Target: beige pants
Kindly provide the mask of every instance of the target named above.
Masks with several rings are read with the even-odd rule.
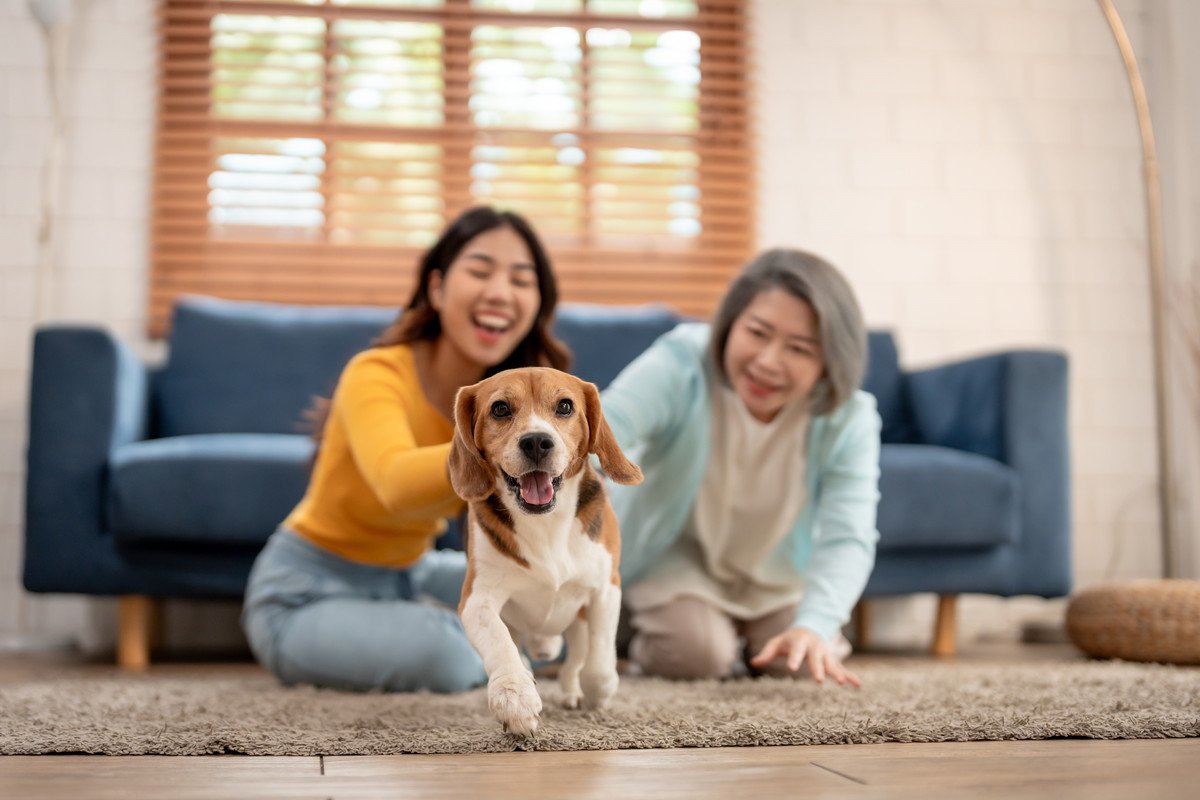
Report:
[[[630,660],[637,664],[644,674],[683,680],[729,677],[740,659],[747,662],[762,649],[771,638],[791,627],[798,606],[793,605],[759,618],[748,620],[735,619],[708,603],[694,597],[684,596],[667,603],[633,614],[631,623],[634,633],[629,652]],[[783,659],[777,659],[765,669],[750,668],[752,674],[788,674]],[[849,643],[839,634],[831,649],[840,660],[850,653]],[[745,648],[739,653],[739,637],[745,638]]]

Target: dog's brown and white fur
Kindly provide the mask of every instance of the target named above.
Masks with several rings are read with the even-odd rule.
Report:
[[[600,479],[587,460],[595,452],[607,476],[621,483],[640,483],[642,471],[624,457],[602,415],[596,386],[548,367],[508,370],[458,392],[455,407],[456,432],[448,464],[453,489],[469,504],[467,553],[468,565],[459,611],[469,640],[480,655],[489,678],[489,706],[506,731],[527,736],[536,730],[542,706],[531,671],[521,657],[520,644],[537,660],[557,658],[566,637],[567,655],[559,673],[566,707],[602,707],[618,689],[615,642],[621,595],[618,571],[620,547],[618,524]]]

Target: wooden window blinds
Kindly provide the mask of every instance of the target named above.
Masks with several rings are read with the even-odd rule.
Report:
[[[155,336],[165,332],[172,304],[181,292],[298,303],[404,304],[420,254],[457,212],[480,202],[526,214],[546,243],[558,270],[563,300],[602,303],[665,302],[688,314],[707,314],[753,247],[753,175],[745,0],[162,0],[160,94],[154,188],[149,326]]]

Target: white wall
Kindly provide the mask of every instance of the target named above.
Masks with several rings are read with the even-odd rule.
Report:
[[[1200,29],[1200,5],[1191,0],[1151,0],[1149,6],[1151,17],[1147,40],[1150,103],[1152,107],[1162,173],[1166,259],[1174,294],[1182,303],[1175,308],[1189,322],[1171,325],[1174,387],[1171,397],[1172,430],[1177,432],[1174,460],[1179,471],[1176,489],[1179,517],[1175,551],[1180,576],[1200,578],[1200,537],[1195,533],[1200,515],[1200,416],[1200,366],[1188,355],[1200,349],[1200,234],[1196,224],[1200,217],[1200,159],[1195,148],[1200,136],[1200,55],[1195,46],[1195,35]],[[1185,336],[1193,341],[1189,348],[1183,340]]]
[[[1153,394],[1139,141],[1127,84],[1111,35],[1094,0],[885,1],[759,0],[758,11],[762,185],[760,238],[763,244],[798,244],[820,252],[845,269],[859,290],[871,325],[895,329],[903,360],[912,367],[1003,348],[1031,346],[1061,348],[1069,354],[1075,569],[1080,586],[1111,577],[1152,577],[1159,573]],[[966,630],[1003,632],[1025,616],[1054,617],[1062,603],[970,598],[959,615]],[[1119,3],[1136,46],[1142,44],[1145,4]],[[930,616],[932,605],[924,600],[916,609],[907,603],[901,618]]]
[[[59,253],[46,300],[49,320],[98,323],[111,329],[143,353],[150,350],[143,337],[148,245],[148,205],[152,172],[157,44],[154,0],[73,0],[77,15],[68,48],[65,103],[67,119],[59,211],[54,220]],[[0,0],[0,634],[50,637],[68,635],[93,648],[111,641],[115,618],[111,602],[71,597],[28,595],[20,588],[21,518],[23,511],[23,467],[31,333],[37,316],[36,236],[42,192],[41,169],[51,132],[46,44],[24,0]]]
[[[871,325],[895,329],[904,361],[912,366],[1012,346],[1062,347],[1071,357],[1071,417],[1077,581],[1158,574],[1154,435],[1138,140],[1120,63],[1094,0],[838,0],[756,0],[760,136],[760,244],[809,247],[842,266],[858,287]],[[52,319],[86,320],[108,325],[141,349],[146,276],[148,199],[152,159],[156,43],[152,0],[88,0],[72,53],[69,135],[59,224],[63,243],[50,302]],[[0,596],[0,632],[70,633],[93,645],[111,640],[111,603],[24,596],[18,584],[29,335],[35,318],[34,245],[41,161],[49,128],[45,88],[45,50],[23,0],[0,0]],[[1062,604],[970,598],[960,616],[965,634],[1008,633],[1026,615],[1056,616]],[[173,613],[176,642],[231,641],[234,619],[229,606],[216,615],[180,604]],[[891,639],[923,638],[930,605],[925,600],[892,608]],[[1159,0],[1123,0],[1119,5],[1140,44],[1144,9],[1160,10]],[[1183,94],[1155,98],[1165,107]],[[1188,197],[1197,197],[1194,167]]]

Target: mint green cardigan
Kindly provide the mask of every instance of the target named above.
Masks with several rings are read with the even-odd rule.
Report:
[[[667,551],[685,527],[704,475],[710,451],[709,383],[718,379],[708,356],[710,329],[707,324],[685,323],[664,335],[624,369],[602,394],[603,410],[621,448],[644,471],[645,481],[638,486],[609,485],[611,499],[620,522],[622,542],[621,573],[623,582],[632,585]],[[793,625],[807,627],[830,642],[849,618],[872,570],[878,533],[876,528],[881,423],[873,395],[859,390],[830,414],[812,417],[807,435],[807,501],[791,529],[770,557],[787,558],[806,579],[803,596]]]

